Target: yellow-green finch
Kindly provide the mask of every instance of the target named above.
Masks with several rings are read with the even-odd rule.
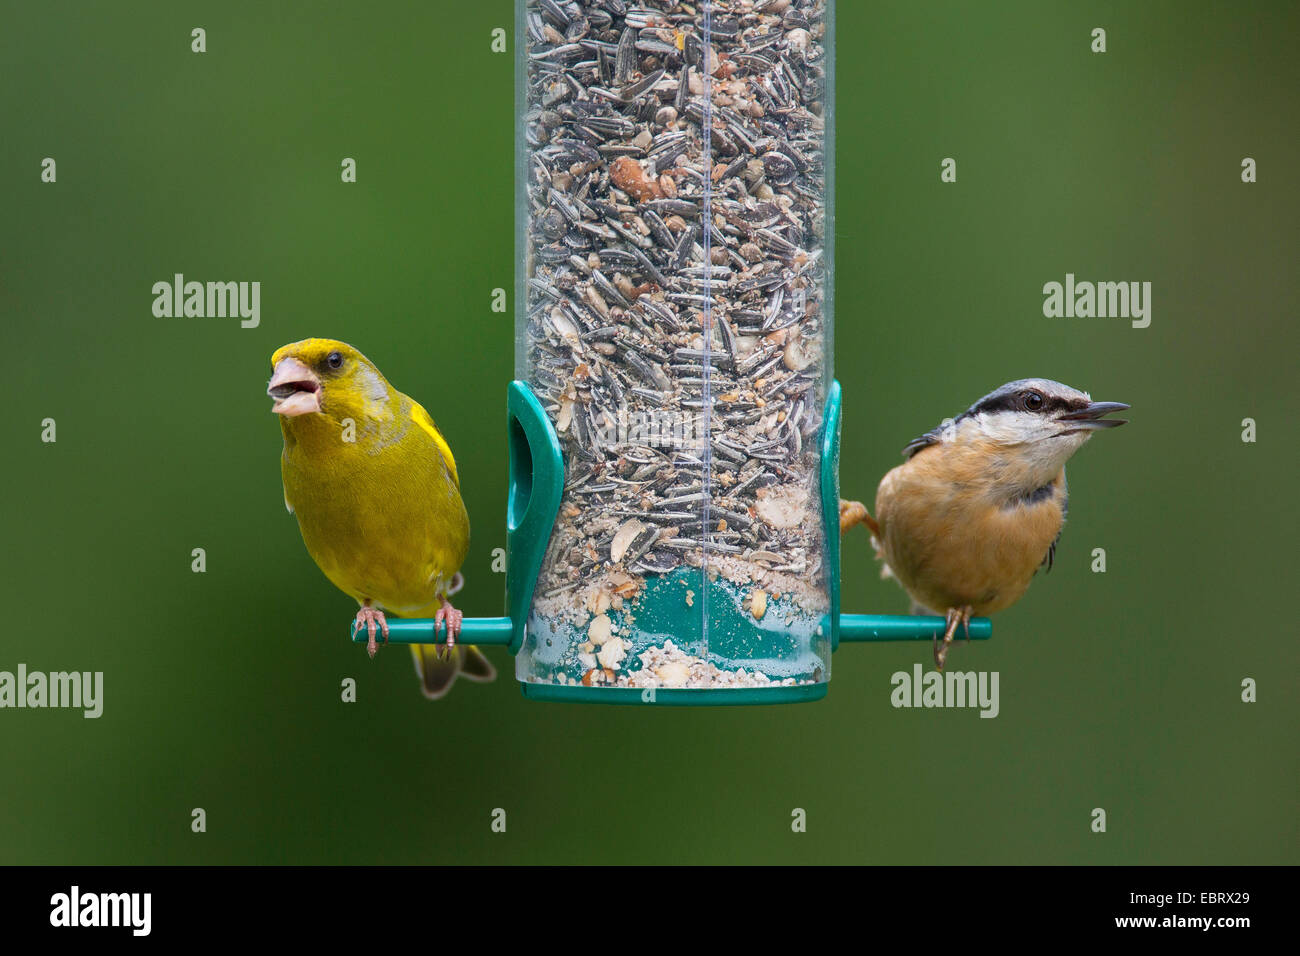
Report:
[[[450,448],[424,407],[393,387],[365,356],[342,341],[313,338],[283,346],[272,355],[273,374],[267,388],[283,431],[282,475],[286,507],[295,514],[307,550],[329,580],[360,603],[353,629],[367,628],[369,656],[375,656],[377,630],[387,641],[388,629],[385,613],[408,618],[433,617],[446,631],[447,645],[411,645],[423,693],[433,700],[445,694],[459,673],[483,682],[495,678],[494,667],[474,646],[456,646],[463,616],[447,598],[461,586],[460,568],[469,548],[469,520],[461,497],[456,465]]]

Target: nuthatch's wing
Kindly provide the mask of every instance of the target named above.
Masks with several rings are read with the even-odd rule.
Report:
[[[1063,533],[1063,526],[1065,518],[1068,516],[1069,498],[1067,491],[1062,502],[1062,529],[1057,535],[1049,547],[1048,551],[1041,564],[1046,566],[1049,574],[1054,564],[1054,559],[1055,551]]]
[[[941,442],[941,435],[944,425],[940,425],[914,439],[905,446],[902,451],[903,456],[909,459],[923,449]]]

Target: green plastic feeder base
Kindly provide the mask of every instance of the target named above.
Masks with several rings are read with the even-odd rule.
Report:
[[[564,484],[563,459],[556,433],[543,408],[524,382],[511,382],[507,402],[510,469],[507,509],[508,562],[506,592],[507,617],[463,619],[460,643],[506,646],[514,656],[520,652],[535,585],[559,507]],[[820,484],[831,606],[822,626],[830,628],[832,653],[841,642],[870,643],[901,641],[932,641],[942,637],[946,619],[934,616],[840,614],[839,448],[841,392],[839,382],[833,382],[827,394],[822,436]],[[826,696],[828,681],[790,686],[686,689],[576,686],[572,684],[521,682],[522,695],[531,700],[584,703],[694,705],[753,705],[808,702]],[[390,644],[441,643],[446,637],[433,620],[389,620]],[[988,618],[973,618],[967,630],[959,630],[957,639],[984,640],[991,638],[992,626]],[[352,635],[353,642],[365,643],[369,636],[363,630]]]

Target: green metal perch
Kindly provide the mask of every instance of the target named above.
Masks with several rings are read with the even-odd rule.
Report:
[[[945,618],[933,616],[845,614],[840,616],[838,628],[841,641],[854,642],[930,641],[942,637],[945,629]],[[459,640],[464,643],[483,645],[509,646],[514,632],[513,620],[508,617],[464,618]],[[396,644],[425,644],[442,643],[445,639],[445,629],[436,630],[434,619],[401,619],[389,618],[389,642]],[[970,622],[969,639],[984,640],[991,638],[992,628],[988,618],[973,618]],[[363,628],[352,636],[353,642],[365,644],[369,638]],[[964,629],[958,631],[958,637],[963,640],[966,636]]]

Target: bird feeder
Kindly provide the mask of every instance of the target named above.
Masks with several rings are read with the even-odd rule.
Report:
[[[944,618],[841,614],[838,497],[840,386],[832,377],[832,210],[833,0],[794,0],[782,4],[710,2],[693,8],[649,1],[634,8],[592,0],[520,0],[518,60],[516,374],[507,397],[509,455],[507,616],[464,620],[461,642],[508,646],[525,696],[540,700],[701,704],[798,702],[826,695],[833,653],[842,641],[934,640],[945,630]],[[434,621],[391,620],[390,642],[437,643]],[[968,636],[988,638],[990,622],[975,619]]]

